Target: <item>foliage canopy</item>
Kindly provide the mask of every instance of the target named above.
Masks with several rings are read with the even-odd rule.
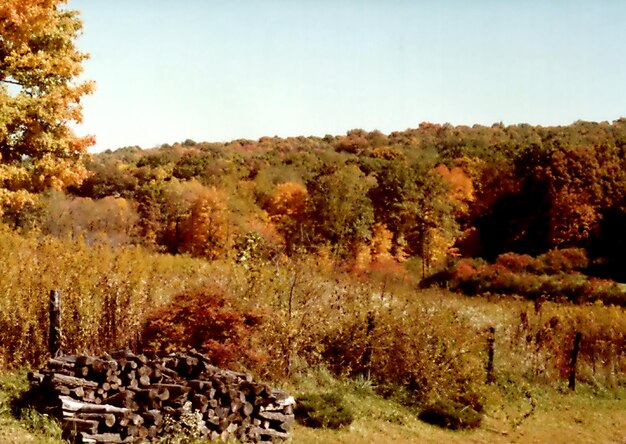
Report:
[[[78,50],[74,43],[83,26],[77,12],[65,8],[66,0],[4,0],[0,6],[0,205],[16,211],[34,201],[37,194],[49,188],[61,189],[81,182],[88,174],[79,160],[93,141],[91,137],[77,137],[71,127],[71,123],[80,123],[82,118],[81,98],[93,90],[92,82],[77,81],[87,54]]]

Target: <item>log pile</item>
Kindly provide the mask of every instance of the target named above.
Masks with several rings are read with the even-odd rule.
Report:
[[[131,443],[154,440],[166,433],[182,429],[207,438],[227,440],[234,437],[243,442],[259,442],[289,439],[289,430],[294,420],[293,409],[294,399],[285,392],[255,381],[248,375],[218,368],[210,364],[207,358],[199,353],[175,354],[153,359],[124,350],[98,356],[71,355],[50,359],[44,369],[29,374],[31,389],[29,393],[30,402],[40,411],[56,417],[61,421],[65,437],[76,443]]]

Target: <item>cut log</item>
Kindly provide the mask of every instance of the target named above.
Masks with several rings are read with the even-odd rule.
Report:
[[[86,366],[81,366],[83,367],[76,367],[74,370],[74,375],[77,377],[86,377],[88,376],[90,371],[90,367]]]
[[[135,413],[131,413],[128,417],[131,424],[132,423],[134,425],[139,426],[143,424],[144,422],[144,418],[140,415]]]
[[[138,367],[136,371],[136,373],[140,376],[150,376],[152,372],[152,370],[150,366],[146,365],[141,365],[143,366]]]
[[[254,409],[254,407],[251,403],[247,402],[243,405],[242,411],[245,416],[250,416],[252,413]]]
[[[130,391],[123,391],[110,396],[107,399],[107,403],[114,406],[119,407],[123,407],[127,408],[131,406],[130,405],[134,397],[134,392]]]
[[[169,368],[162,364],[158,364],[156,368],[163,375],[172,378],[179,378],[179,373],[174,370]]]
[[[76,357],[75,362],[76,367],[80,367],[91,366],[95,360],[96,358],[91,356],[85,355],[81,355]]]
[[[271,439],[276,438],[285,440],[289,438],[289,434],[285,432],[280,432],[275,430],[262,428],[258,427],[252,427],[249,431],[253,434],[261,436],[263,438],[269,438]]]
[[[32,383],[34,382],[38,384],[42,383],[44,379],[45,375],[41,373],[37,372],[28,372],[27,377],[28,381]]]
[[[150,377],[147,375],[142,375],[144,376],[140,376],[138,382],[139,380],[139,385],[145,387],[150,385],[151,383]]]
[[[73,370],[75,367],[75,363],[60,359],[50,358],[48,361],[48,366],[51,368],[60,369],[64,369]]]
[[[98,413],[108,413],[129,414],[132,412],[128,409],[107,404],[102,404],[98,405],[89,403],[80,402],[65,396],[58,396],[62,403],[62,409],[66,411],[73,412]]]
[[[92,420],[98,421],[100,424],[104,424],[106,427],[111,428],[116,424],[117,420],[116,415],[112,413],[92,413],[76,412],[71,415],[76,415],[79,419]]]
[[[258,415],[260,418],[279,422],[288,422],[293,423],[294,419],[293,415],[286,415],[276,412],[269,412],[265,411],[267,412],[260,412]]]
[[[146,424],[156,426],[157,428],[161,428],[163,424],[163,416],[159,410],[150,410],[142,414],[144,418]]]
[[[151,386],[160,390],[164,389],[168,390],[169,394],[169,399],[175,399],[189,392],[191,388],[187,386],[179,384],[162,383],[158,383]]]
[[[54,385],[61,385],[71,387],[79,387],[98,388],[98,383],[93,381],[57,373],[53,373],[52,375],[47,375],[45,379],[44,378],[44,383],[48,383]]]

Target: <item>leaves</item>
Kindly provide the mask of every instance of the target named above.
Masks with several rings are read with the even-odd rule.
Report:
[[[80,159],[94,140],[90,137],[77,137],[70,127],[71,122],[80,123],[82,119],[81,97],[93,90],[93,83],[74,81],[82,71],[81,63],[88,57],[75,47],[73,42],[79,35],[82,25],[77,13],[63,7],[64,0],[5,0],[0,8],[0,185],[5,191],[0,196],[0,206],[14,206],[12,195],[23,190],[34,195],[49,188],[60,189],[79,183],[87,176],[87,172],[80,164]]]

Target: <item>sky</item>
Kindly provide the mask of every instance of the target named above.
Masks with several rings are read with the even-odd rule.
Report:
[[[134,145],[145,148],[192,139],[196,141],[225,141],[242,138],[257,139],[263,136],[336,135],[358,128],[388,133],[416,127],[422,122],[461,124],[526,123],[545,126],[569,124],[577,120],[612,121],[626,115],[626,1],[617,0],[424,0],[219,0],[69,0],[69,7],[80,11],[85,27],[77,45],[92,56],[85,64],[84,79],[96,80],[97,92],[83,100],[84,120],[76,132],[97,136],[93,152]]]

